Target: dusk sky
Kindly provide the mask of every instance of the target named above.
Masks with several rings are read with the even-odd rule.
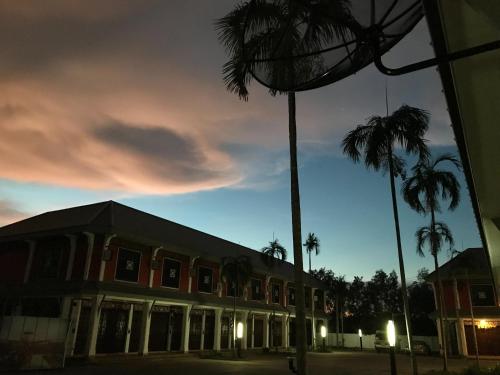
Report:
[[[45,211],[114,199],[119,202],[258,250],[276,236],[292,255],[288,144],[288,121],[286,97],[273,97],[256,82],[251,83],[248,103],[225,90],[221,72],[227,57],[214,29],[214,20],[227,14],[237,2],[228,0],[196,1],[53,0],[31,1],[0,0],[0,201],[0,226]],[[388,177],[352,163],[341,154],[340,143],[346,132],[375,114],[385,115],[384,85],[388,85],[390,112],[405,104],[422,108],[431,112],[430,130],[426,136],[434,154],[456,151],[438,73],[432,69],[388,79],[371,66],[326,88],[296,94],[303,238],[310,231],[315,232],[321,241],[321,254],[313,259],[313,268],[324,266],[350,279],[357,274],[369,279],[377,269],[398,270],[395,239]],[[455,212],[439,214],[439,219],[448,223],[455,237],[457,250],[481,245],[462,173],[462,203]],[[384,58],[388,66],[398,66],[433,56],[426,25],[423,21]],[[430,219],[414,214],[400,198],[401,226],[408,278],[413,280],[419,267],[433,268],[431,257],[421,258],[415,254],[414,231]],[[449,259],[445,251],[440,261]]]

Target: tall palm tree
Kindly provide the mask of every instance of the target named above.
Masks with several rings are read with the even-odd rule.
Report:
[[[264,247],[261,250],[263,262],[270,267],[274,266],[277,260],[286,261],[287,257],[287,250],[280,244],[278,239],[274,239],[274,240],[269,242],[269,245]]]
[[[320,251],[320,242],[318,238],[315,234],[310,232],[307,238],[305,243],[303,244],[306,248],[306,252],[308,253],[309,257],[309,273],[311,273],[311,254],[314,250],[315,254],[315,255],[319,255]]]
[[[409,307],[400,231],[397,201],[396,199],[395,178],[399,176],[404,177],[404,161],[394,153],[395,147],[399,146],[408,154],[417,154],[421,160],[425,160],[429,154],[427,146],[423,137],[428,128],[429,116],[427,111],[410,106],[404,105],[390,115],[370,117],[365,125],[359,125],[347,134],[342,143],[344,153],[355,162],[359,162],[362,157],[367,168],[372,168],[377,171],[381,169],[389,172],[389,176],[398,255],[406,326],[413,374],[417,375],[417,367],[416,360],[413,350],[412,339],[411,316]]]
[[[443,154],[432,160],[420,160],[412,169],[413,175],[404,182],[402,189],[404,199],[409,205],[414,210],[425,215],[430,214],[431,218],[430,230],[432,234],[436,232],[436,219],[435,215],[441,211],[441,207],[440,200],[449,200],[448,210],[455,210],[460,201],[460,185],[454,174],[448,170],[440,169],[440,165],[444,163],[449,163],[459,169],[462,168],[459,160],[450,154]],[[446,327],[443,327],[443,321],[442,311],[440,313],[440,324],[442,335],[443,359],[443,365],[445,371],[447,369]],[[438,247],[439,243],[433,239],[435,237],[429,237],[432,255],[436,254],[435,259],[435,267],[438,266],[437,259]],[[439,273],[436,273],[438,280],[438,285],[439,305],[442,305],[442,288]],[[438,312],[442,309],[438,306]]]
[[[347,0],[321,0],[311,1],[275,0],[270,2],[263,0],[250,0],[239,4],[228,14],[216,22],[220,40],[225,46],[230,58],[223,68],[224,80],[228,90],[237,94],[241,99],[248,100],[248,91],[247,86],[253,78],[252,71],[263,69],[276,84],[282,80],[293,81],[298,77],[312,72],[322,67],[322,61],[316,57],[301,59],[299,63],[291,59],[286,59],[281,63],[269,58],[275,56],[295,56],[309,52],[311,47],[321,50],[333,40],[344,36],[347,31],[347,25],[351,19],[347,5]],[[307,349],[306,340],[305,302],[301,230],[300,198],[297,162],[297,140],[295,91],[278,93],[288,95],[291,198],[292,226],[295,274],[296,298],[297,375],[305,375],[307,371],[306,358]],[[277,90],[269,90],[272,95],[276,94]]]
[[[434,259],[434,264],[438,286],[437,301],[438,301],[437,306],[440,327],[443,352],[443,371],[447,372],[447,346],[446,339],[447,337],[445,328],[443,324],[443,314],[444,308],[441,279],[439,270],[438,259],[438,255],[442,248],[442,246],[446,241],[452,248],[454,241],[450,230],[445,223],[435,222],[431,224],[432,225],[420,227],[415,234],[417,245],[417,252],[421,257],[425,256],[423,249],[427,242],[429,245],[429,250]]]
[[[342,348],[344,345],[344,334],[343,330],[344,320],[344,310],[345,298],[347,294],[348,290],[348,284],[345,280],[345,276],[338,276],[334,278],[333,286],[333,290],[335,295],[335,302],[336,324],[336,342],[337,348],[339,345],[339,331],[341,331],[341,336]]]
[[[242,255],[237,257],[226,257],[222,258],[221,278],[228,288],[232,290],[233,296],[233,351],[235,358],[237,353],[236,342],[236,298],[239,297],[240,291],[246,286],[250,279],[253,268],[249,257]]]

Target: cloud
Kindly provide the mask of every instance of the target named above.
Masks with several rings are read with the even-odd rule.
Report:
[[[288,120],[286,96],[271,97],[263,87],[255,83],[251,85],[249,102],[243,102],[225,90],[220,69],[227,58],[214,30],[213,20],[232,9],[235,1],[227,0],[214,2],[150,0],[146,1],[112,0],[104,4],[97,0],[49,0],[45,2],[0,0],[0,16],[2,52],[2,69],[0,73],[0,126],[3,132],[0,147],[0,178],[83,189],[106,190],[136,194],[161,194],[180,193],[225,187],[273,186],[277,176],[288,168]],[[370,67],[349,78],[323,89],[297,94],[298,136],[301,156],[338,153],[340,140],[346,131],[373,114],[383,112],[385,78]],[[434,144],[449,144],[451,140],[447,117],[437,75],[429,71],[389,81],[391,103],[395,108],[404,102],[432,110],[434,122],[429,135]],[[425,51],[429,49],[418,34],[423,30],[421,26],[404,51]]]
[[[14,202],[4,199],[0,199],[0,226],[4,225],[20,220],[29,216],[29,214],[17,208]]]

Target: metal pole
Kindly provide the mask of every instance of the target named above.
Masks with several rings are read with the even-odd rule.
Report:
[[[389,354],[390,352],[390,363],[391,375],[397,375],[396,360],[395,355],[395,351],[394,347],[391,346],[390,349]]]
[[[364,350],[363,349],[362,337],[361,336],[359,337],[360,343],[360,351]]]

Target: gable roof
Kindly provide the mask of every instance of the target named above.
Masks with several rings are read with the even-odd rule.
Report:
[[[485,279],[489,278],[489,264],[484,248],[468,248],[461,252],[456,256],[439,267],[440,276],[443,280],[456,278],[459,279],[468,277],[474,279]],[[427,280],[432,281],[436,280],[436,272],[434,271],[427,276]]]
[[[117,236],[134,240],[154,246],[163,246],[168,249],[174,246],[182,249],[196,256],[220,259],[227,256],[237,257],[241,255],[248,256],[256,270],[264,270],[272,275],[280,275],[291,281],[294,281],[294,265],[288,262],[277,262],[273,268],[269,268],[262,260],[261,253],[255,250],[165,219],[113,201],[107,201],[98,203],[59,210],[43,213],[0,228],[0,242],[28,239],[33,239],[45,236],[85,232],[117,234]],[[308,285],[322,288],[326,287],[320,281],[305,273],[305,280]]]

